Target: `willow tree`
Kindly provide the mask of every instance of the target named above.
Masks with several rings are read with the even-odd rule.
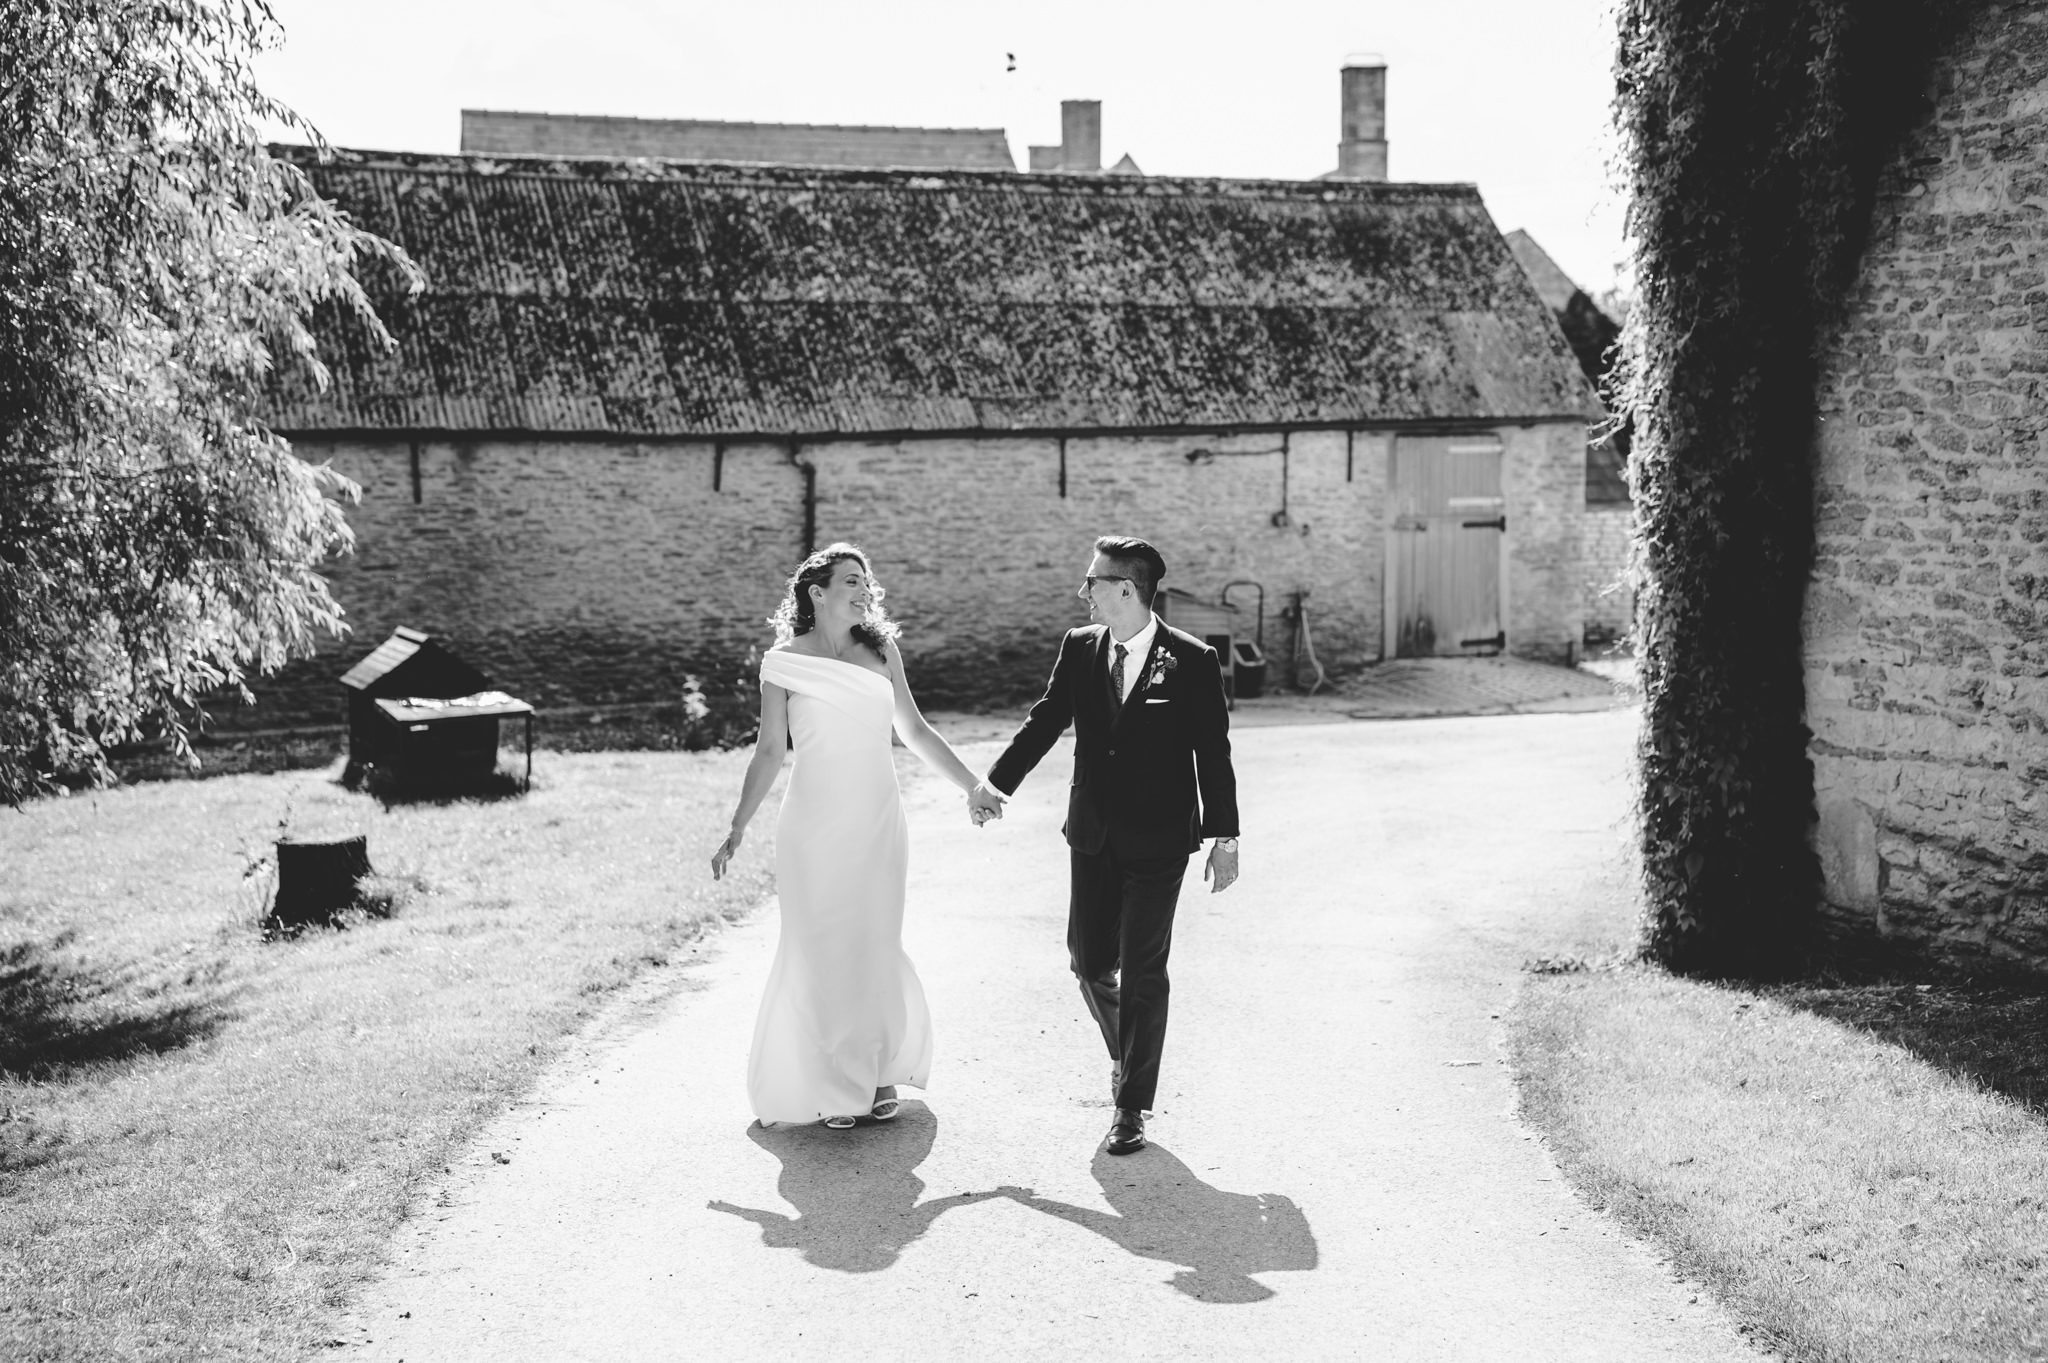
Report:
[[[1813,450],[1818,363],[1868,234],[1879,176],[1906,131],[1929,110],[1934,62],[1949,34],[1982,0],[1623,0],[1620,10],[1616,100],[1637,291],[1624,339],[1639,573],[1637,640],[1646,704],[1639,754],[1648,955],[1671,966],[1704,973],[1773,975],[1799,968],[1811,945],[1820,883],[1808,839],[1814,792],[1804,715],[1800,612],[1814,553]]]
[[[313,195],[301,171],[265,152],[264,130],[313,131],[258,88],[250,64],[283,34],[261,0],[0,0],[0,436],[0,798],[14,803],[68,774],[107,777],[107,748],[121,741],[165,734],[189,757],[188,725],[197,703],[304,652],[342,620],[317,566],[350,543],[341,503],[356,490],[328,469],[303,463],[259,418],[259,401],[274,365],[304,365],[324,384],[307,322],[317,307],[352,309],[389,345],[352,273],[367,258],[411,274],[404,257]]]

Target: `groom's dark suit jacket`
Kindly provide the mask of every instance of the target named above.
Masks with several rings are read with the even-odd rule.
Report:
[[[1199,848],[1204,837],[1236,836],[1239,830],[1226,704],[1217,654],[1203,641],[1160,623],[1149,659],[1128,658],[1126,666],[1145,669],[1120,714],[1113,712],[1108,679],[1112,639],[1106,626],[1079,627],[1066,634],[1045,692],[988,775],[992,786],[1010,795],[1072,722],[1076,732],[1075,764],[1065,833],[1070,846],[1089,854],[1100,852],[1113,834],[1118,854],[1130,858],[1183,857]],[[1157,685],[1150,683],[1163,653],[1175,660]]]

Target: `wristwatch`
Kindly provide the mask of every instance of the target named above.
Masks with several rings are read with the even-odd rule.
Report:
[[[1213,843],[1214,847],[1234,853],[1237,851],[1238,838],[1234,836],[1214,838]]]

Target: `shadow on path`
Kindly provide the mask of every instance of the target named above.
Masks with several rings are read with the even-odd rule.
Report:
[[[1170,1281],[1175,1288],[1196,1300],[1213,1303],[1249,1303],[1268,1299],[1276,1293],[1248,1275],[1264,1272],[1313,1270],[1318,1264],[1318,1247],[1308,1222],[1290,1198],[1276,1194],[1240,1194],[1221,1191],[1202,1182],[1185,1164],[1155,1143],[1133,1155],[1117,1157],[1098,1151],[1091,1169],[1114,1213],[1105,1213],[1041,1198],[1025,1188],[1002,1190],[1019,1203],[1095,1232],[1133,1255],[1182,1266]]]
[[[796,1250],[814,1266],[851,1273],[876,1272],[893,1266],[907,1246],[923,1236],[944,1211],[1000,1196],[996,1192],[970,1193],[919,1203],[925,1184],[914,1172],[932,1150],[939,1129],[937,1117],[923,1103],[910,1101],[893,1123],[863,1125],[852,1131],[831,1131],[817,1125],[750,1126],[747,1137],[783,1162],[777,1192],[798,1211],[794,1217],[713,1200],[709,1207],[759,1225],[766,1247]]]

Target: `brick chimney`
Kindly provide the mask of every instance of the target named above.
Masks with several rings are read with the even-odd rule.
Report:
[[[1386,65],[1378,56],[1348,58],[1341,72],[1341,138],[1339,146],[1339,164],[1334,178],[1385,182],[1388,177],[1388,150],[1385,121],[1386,93]]]
[[[1064,100],[1061,105],[1062,131],[1062,169],[1068,172],[1097,173],[1101,172],[1101,102],[1097,100]]]

